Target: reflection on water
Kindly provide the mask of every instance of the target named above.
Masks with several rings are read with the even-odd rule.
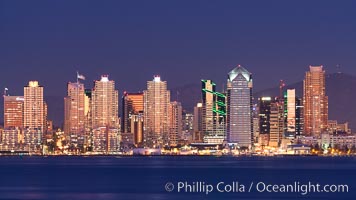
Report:
[[[355,193],[352,188],[356,188],[356,159],[351,157],[266,157],[150,157],[26,157],[0,157],[0,199],[83,199],[87,200],[96,199],[209,199],[288,199],[292,198],[315,199],[354,199]],[[179,181],[203,181],[209,183],[236,181],[243,182],[260,181],[283,184],[295,181],[313,181],[336,184],[344,183],[350,185],[351,189],[348,194],[313,194],[309,196],[302,196],[295,194],[260,194],[256,193],[214,194],[189,193],[165,192],[164,185],[168,182],[175,183]]]

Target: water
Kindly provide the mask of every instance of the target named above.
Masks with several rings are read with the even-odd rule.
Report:
[[[69,199],[91,200],[104,199],[211,199],[350,199],[356,199],[356,158],[352,157],[240,157],[100,157],[0,157],[0,199]],[[310,182],[324,184],[348,184],[348,193],[330,193],[322,192],[303,195],[299,192],[290,193],[261,193],[253,189],[259,181],[268,184],[290,184],[296,182],[307,183]],[[183,189],[178,192],[178,182],[192,184],[198,182],[214,186],[214,191],[208,194],[204,192],[190,192]],[[235,182],[246,186],[245,192],[218,192],[215,187],[220,181],[229,184]],[[173,183],[174,188],[173,192],[166,192],[165,185],[169,182]],[[247,191],[253,181],[251,193]]]

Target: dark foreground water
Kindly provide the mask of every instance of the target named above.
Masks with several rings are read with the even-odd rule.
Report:
[[[356,200],[356,158],[350,157],[346,158],[336,157],[270,157],[266,158],[258,157],[129,157],[0,157],[0,199],[80,199],[84,200],[109,199],[227,199],[350,199]],[[348,185],[348,192],[339,192],[331,193],[326,191],[305,193],[305,190],[284,192],[280,190],[276,192],[258,191],[256,187],[259,183],[259,190],[263,190],[263,185],[298,185],[309,184],[332,185]],[[210,193],[206,194],[209,189]]]

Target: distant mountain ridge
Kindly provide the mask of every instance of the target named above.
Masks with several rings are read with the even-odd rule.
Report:
[[[356,78],[355,76],[343,73],[335,73],[326,75],[326,94],[329,98],[329,119],[336,120],[341,123],[345,122],[349,122],[349,126],[354,130],[356,130],[356,102],[354,105],[353,101],[356,100]],[[184,109],[190,112],[192,112],[195,105],[201,99],[200,84],[192,84],[188,85],[172,89],[171,88],[172,94],[179,91],[179,101],[181,101]],[[258,91],[254,93],[254,98],[256,102],[258,97],[265,96],[269,96],[273,97],[279,95],[279,87],[277,86],[275,87],[266,89]],[[291,89],[296,88],[296,96],[303,97],[303,81],[301,81],[287,85],[286,85],[285,89]]]

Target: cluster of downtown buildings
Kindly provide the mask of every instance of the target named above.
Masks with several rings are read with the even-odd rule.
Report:
[[[52,122],[47,119],[47,105],[44,100],[44,88],[36,81],[31,81],[24,88],[24,96],[10,96],[4,93],[4,127],[0,132],[0,151],[21,151],[42,154],[50,151],[89,152],[107,154],[121,152],[126,149],[141,148],[161,149],[186,145],[211,146],[222,145],[234,148],[254,150],[256,146],[280,148],[288,144],[329,145],[343,145],[354,146],[356,141],[355,137],[348,128],[347,123],[339,124],[334,120],[328,120],[328,98],[325,93],[325,72],[322,66],[310,66],[310,70],[305,73],[303,97],[297,97],[295,88],[285,88],[284,82],[280,83],[280,95],[276,97],[263,96],[254,101],[253,94],[253,81],[251,73],[242,66],[238,66],[229,72],[225,91],[218,92],[216,85],[212,80],[202,80],[201,101],[197,103],[193,113],[184,112],[181,103],[176,101],[171,101],[170,92],[167,88],[167,82],[162,80],[160,76],[154,76],[153,80],[147,82],[147,88],[143,92],[131,93],[125,91],[122,96],[122,107],[119,113],[119,93],[115,86],[115,82],[106,75],[95,81],[92,89],[87,89],[82,81],[85,77],[77,73],[77,81],[67,83],[67,95],[64,99],[64,126],[62,130],[53,130]]]

